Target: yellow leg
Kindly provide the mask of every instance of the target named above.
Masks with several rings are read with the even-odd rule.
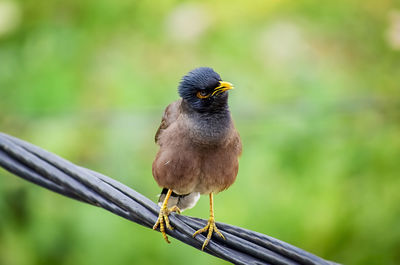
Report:
[[[167,243],[171,243],[170,242],[165,231],[165,225],[168,229],[173,230],[173,227],[170,225],[168,216],[171,212],[175,212],[180,213],[180,209],[176,206],[172,206],[169,210],[167,206],[168,204],[168,200],[170,197],[172,193],[172,189],[169,189],[160,210],[158,219],[153,228],[155,231],[159,225],[160,227],[160,233],[161,231],[163,237],[166,241]]]
[[[208,231],[207,237],[203,244],[202,249],[203,250],[207,245],[212,237],[213,231],[215,232],[221,237],[225,240],[225,238],[216,226],[214,217],[213,202],[213,193],[211,193],[209,194],[210,204],[210,216],[207,224],[204,228],[200,229],[193,234],[193,238],[194,237],[201,233]]]

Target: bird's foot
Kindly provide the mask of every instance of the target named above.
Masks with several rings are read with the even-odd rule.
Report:
[[[202,249],[203,251],[208,244],[212,236],[213,232],[216,232],[219,236],[225,240],[225,238],[221,232],[220,232],[216,226],[214,217],[211,216],[208,221],[207,225],[203,228],[196,231],[193,235],[193,237],[196,237],[197,235],[202,233],[208,231],[207,237],[206,238],[203,244]]]
[[[180,214],[180,209],[176,206],[174,206],[168,209],[167,206],[162,206],[160,210],[158,219],[153,228],[155,231],[159,225],[160,229],[160,233],[161,232],[163,237],[166,241],[167,243],[171,243],[170,242],[165,231],[165,227],[166,227],[171,230],[173,230],[173,228],[170,224],[168,215],[172,212],[178,212],[176,213]]]

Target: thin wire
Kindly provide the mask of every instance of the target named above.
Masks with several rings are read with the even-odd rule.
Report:
[[[65,196],[103,208],[109,211],[151,229],[157,219],[159,208],[154,202],[132,189],[113,179],[94,171],[76,165],[58,156],[36,146],[6,134],[0,132],[0,166],[12,173],[31,182]],[[323,259],[301,249],[279,240],[263,234],[226,224],[217,223],[218,228],[224,234],[226,241],[216,236],[211,239],[204,252],[236,264],[294,264],[321,265],[337,264]],[[171,213],[170,221],[176,229],[172,230],[167,230],[167,234],[179,240],[200,250],[205,239],[204,235],[199,235],[195,238],[191,237],[195,231],[205,226],[206,220]]]

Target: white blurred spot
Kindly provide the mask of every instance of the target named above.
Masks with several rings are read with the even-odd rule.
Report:
[[[211,17],[207,11],[205,7],[200,4],[196,4],[182,4],[178,6],[170,13],[166,19],[166,32],[169,38],[175,41],[182,42],[192,42],[198,40],[205,32],[209,27],[211,23]]]
[[[400,50],[400,11],[391,11],[389,15],[389,27],[386,33],[386,38],[389,45],[389,46],[395,50]]]
[[[260,33],[257,52],[259,52],[262,60],[275,64],[284,64],[289,63],[301,57],[309,50],[309,46],[304,36],[302,29],[294,23],[285,21],[278,22],[269,26]]]
[[[20,22],[21,16],[21,12],[20,8],[16,2],[10,1],[0,1],[0,37],[9,33],[16,29]]]

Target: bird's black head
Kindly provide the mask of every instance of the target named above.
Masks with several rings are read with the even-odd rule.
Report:
[[[212,68],[206,67],[201,67],[193,70],[183,77],[178,89],[180,95],[188,104],[192,109],[198,112],[208,112],[210,113],[223,111],[228,109],[227,101],[228,99],[228,93],[225,91],[232,89],[233,87],[230,83],[222,81],[219,75]]]

